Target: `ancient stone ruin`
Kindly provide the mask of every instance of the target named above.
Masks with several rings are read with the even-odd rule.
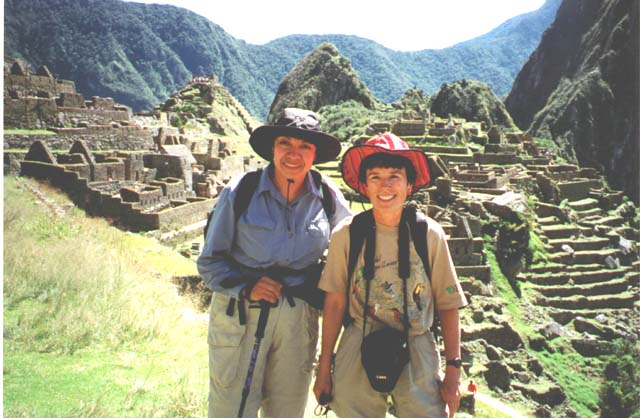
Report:
[[[135,231],[178,229],[188,225],[202,223],[213,206],[213,199],[231,177],[260,166],[262,162],[256,158],[239,156],[223,140],[193,138],[182,129],[168,125],[168,114],[157,112],[135,115],[125,106],[118,105],[110,98],[95,97],[88,101],[75,91],[75,83],[65,80],[56,80],[45,66],[34,74],[24,65],[17,61],[5,68],[5,128],[26,133],[9,133],[4,135],[4,174],[9,175],[23,175],[49,181],[67,193],[76,204],[92,215],[108,217],[121,227]],[[195,85],[212,86],[210,78],[202,77],[192,80]],[[28,129],[40,129],[46,132],[33,134]]]

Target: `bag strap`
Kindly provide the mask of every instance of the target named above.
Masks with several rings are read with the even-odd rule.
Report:
[[[244,175],[237,186],[234,201],[234,214],[236,224],[240,217],[247,209],[250,203],[251,199],[257,188],[263,169],[259,168]]]
[[[370,228],[375,228],[375,224],[371,210],[367,210],[354,216],[350,225],[349,234],[349,239],[350,243],[348,259],[348,268],[346,292],[346,305],[345,314],[343,320],[343,324],[346,328],[353,320],[349,313],[350,295],[350,291],[356,264],[359,256],[363,247],[364,241]]]
[[[398,237],[398,274],[403,283],[403,312],[402,319],[404,340],[408,342],[408,334],[410,326],[408,315],[407,290],[407,281],[410,276],[409,247],[409,234],[407,220],[407,211],[403,210],[399,226]],[[365,281],[365,301],[364,312],[363,335],[363,341],[365,336],[369,305],[370,287],[370,283],[374,276],[375,270],[374,257],[375,259],[376,232],[375,223],[374,221],[372,227],[368,229],[368,233],[366,237],[364,260],[363,277]]]
[[[366,325],[368,314],[368,307],[370,292],[370,283],[374,276],[375,272],[375,265],[374,260],[375,256],[376,234],[375,222],[368,229],[365,241],[364,266],[363,271],[363,277],[365,281],[365,302],[364,311],[363,338],[365,337]]]
[[[320,190],[321,194],[321,200],[326,216],[330,222],[335,212],[336,206],[334,198],[329,186],[325,179],[320,172],[312,169],[310,172],[314,181],[316,185]]]
[[[409,227],[416,252],[420,257],[426,274],[430,284],[432,284],[431,276],[432,276],[429,262],[427,238],[428,230],[427,218],[424,215],[418,214],[414,207],[408,207],[404,209],[407,211],[407,219],[409,223]],[[434,307],[434,316],[432,325],[430,329],[437,341],[438,338],[438,330],[439,318],[435,296],[433,296],[432,299]]]

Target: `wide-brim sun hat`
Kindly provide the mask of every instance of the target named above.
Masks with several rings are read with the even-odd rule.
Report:
[[[252,132],[249,141],[251,146],[256,153],[267,161],[272,161],[273,157],[273,147],[275,139],[280,136],[292,137],[306,141],[315,145],[316,149],[316,156],[313,164],[323,163],[334,160],[340,154],[341,148],[340,141],[335,137],[320,131],[320,125],[318,115],[312,111],[296,108],[285,108],[277,120],[274,125],[264,125],[259,127]]]
[[[429,184],[431,177],[427,157],[422,151],[412,149],[401,139],[391,133],[386,133],[369,138],[364,144],[352,147],[346,151],[342,159],[342,177],[347,185],[362,195],[366,197],[366,185],[360,181],[359,174],[362,161],[366,158],[377,153],[383,153],[405,157],[409,160],[415,169],[416,173],[416,178],[412,190],[412,194],[419,189]]]

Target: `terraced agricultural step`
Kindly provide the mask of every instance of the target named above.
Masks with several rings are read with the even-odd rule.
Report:
[[[449,162],[458,163],[472,163],[474,162],[473,157],[473,155],[469,155],[449,154],[439,154],[439,156],[447,165]]]
[[[604,265],[604,261],[607,256],[616,257],[621,253],[616,249],[604,249],[606,250],[592,251],[576,251],[572,254],[564,252],[555,253],[550,255],[548,259],[552,262],[568,264],[598,264]]]
[[[624,218],[618,216],[612,215],[614,216],[599,217],[598,219],[590,220],[584,220],[578,221],[579,225],[593,228],[600,225],[603,225],[615,227],[619,227],[624,225],[626,221]]]
[[[611,241],[608,238],[595,237],[591,238],[586,238],[570,239],[566,238],[554,239],[549,240],[547,244],[551,246],[554,251],[560,251],[562,246],[566,244],[571,247],[575,251],[584,251],[606,249]]]
[[[427,145],[418,145],[413,147],[428,154],[446,154],[467,155],[471,154],[469,149],[465,146],[452,146],[434,145],[431,144]]]
[[[487,323],[468,325],[470,326],[462,326],[461,333],[462,341],[465,342],[474,340],[483,339],[492,345],[507,350],[514,350],[523,345],[523,342],[519,334],[506,322],[502,324]]]
[[[577,271],[569,272],[563,271],[551,273],[537,274],[531,274],[526,276],[526,280],[538,286],[552,286],[565,285],[571,282],[580,285],[604,282],[624,277],[630,271],[628,266],[613,270],[600,268],[590,271]]]
[[[634,307],[634,303],[639,296],[631,292],[625,292],[617,295],[610,295],[589,297],[577,296],[570,298],[564,298],[558,299],[542,297],[538,298],[537,305],[546,306],[564,309],[578,310],[589,309],[615,309],[626,308],[630,309]]]
[[[571,284],[552,286],[534,286],[530,288],[536,291],[548,298],[567,297],[578,296],[615,295],[627,291],[632,285],[625,277],[618,279],[592,284],[583,285]]]
[[[598,208],[591,208],[593,209],[589,209],[582,211],[576,211],[574,212],[579,219],[584,220],[588,220],[594,217],[602,216],[603,212],[602,209]]]
[[[549,316],[555,321],[562,325],[566,325],[579,316],[586,318],[595,318],[599,315],[604,315],[607,317],[626,317],[634,314],[634,310],[629,308],[615,309],[588,309],[574,310],[570,309],[548,308],[546,311]]]
[[[577,201],[568,202],[568,206],[575,211],[582,211],[589,210],[594,208],[598,208],[598,202],[596,199],[592,198],[587,198]]]
[[[600,270],[604,267],[600,264],[581,264],[569,265],[558,263],[550,263],[543,265],[530,267],[527,272],[529,275],[536,274],[555,273],[560,272],[565,273],[587,271],[591,271]]]
[[[541,226],[541,230],[544,235],[551,239],[555,239],[577,237],[580,235],[580,228],[577,226],[560,224],[562,225],[545,225]]]
[[[491,273],[489,265],[479,265],[477,266],[455,266],[456,271],[459,276],[470,277],[474,277],[484,283],[488,284],[491,280]]]
[[[554,216],[548,216],[550,217],[546,217],[538,218],[537,223],[542,226],[543,225],[547,226],[552,225],[556,225],[560,224],[560,222],[558,218]]]

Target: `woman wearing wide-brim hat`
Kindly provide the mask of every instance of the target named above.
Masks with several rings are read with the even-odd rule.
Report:
[[[343,180],[352,188],[370,200],[373,209],[343,220],[333,232],[326,265],[318,286],[326,292],[323,316],[321,353],[314,391],[317,398],[331,398],[330,407],[342,418],[384,418],[387,408],[387,394],[377,390],[390,390],[397,417],[439,417],[452,416],[457,409],[460,395],[460,335],[458,309],[466,303],[448,248],[444,231],[437,222],[403,207],[408,197],[431,181],[427,157],[422,152],[410,149],[404,141],[392,134],[387,133],[369,139],[364,145],[352,147],[342,157]],[[397,330],[388,334],[408,345],[403,362],[399,362],[397,383],[388,386],[363,365],[363,352],[368,354],[367,348],[361,344],[374,331]],[[441,374],[439,352],[431,329],[436,309],[439,314],[447,364],[444,374]],[[352,319],[342,334],[336,355],[333,375],[331,371],[332,355],[345,313]],[[368,252],[369,236],[373,237],[373,251]],[[421,240],[415,235],[419,231],[427,236]],[[411,245],[409,241],[420,241],[425,245]],[[368,235],[364,244],[357,236]],[[417,252],[420,247],[425,250],[422,258]],[[414,226],[423,221],[424,230]],[[350,259],[356,264],[349,266]]]
[[[235,417],[241,411],[243,417],[256,417],[260,409],[262,417],[303,417],[308,392],[318,333],[318,312],[304,296],[309,283],[314,287],[319,275],[318,261],[327,247],[331,229],[350,213],[347,203],[339,190],[325,177],[311,171],[312,164],[334,160],[340,152],[340,144],[337,138],[320,131],[317,115],[309,110],[286,108],[273,125],[260,126],[251,134],[250,143],[255,152],[270,163],[265,169],[232,179],[221,193],[212,216],[202,253],[198,260],[198,269],[206,284],[213,292],[208,339],[210,372],[209,417]],[[268,312],[266,324],[260,325],[263,335],[256,349],[258,321],[262,312]]]

